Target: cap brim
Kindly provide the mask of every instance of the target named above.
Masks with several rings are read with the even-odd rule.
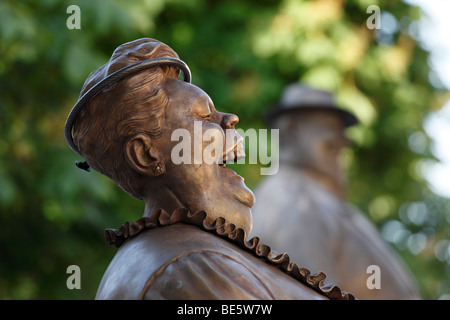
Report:
[[[264,121],[271,126],[276,119],[280,116],[295,112],[297,113],[303,111],[320,110],[324,110],[338,113],[342,120],[346,128],[355,125],[359,123],[359,121],[354,114],[346,110],[338,108],[334,105],[306,106],[300,106],[288,108],[283,108],[278,105],[276,105],[268,111],[264,117]]]

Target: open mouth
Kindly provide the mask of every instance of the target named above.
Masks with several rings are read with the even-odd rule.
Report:
[[[224,188],[232,195],[232,197],[240,203],[249,208],[253,206],[255,199],[253,193],[245,186],[244,182],[244,178],[239,175],[233,169],[225,167],[228,164],[236,163],[240,160],[246,158],[243,145],[243,138],[239,137],[237,141],[233,147],[223,153],[222,158],[219,162],[219,166],[221,175],[226,179],[223,180],[224,184]]]
[[[228,164],[236,163],[240,160],[245,158],[246,156],[243,147],[242,139],[239,139],[235,145],[231,149],[224,153],[221,161],[219,161],[219,165],[225,167],[227,163]]]

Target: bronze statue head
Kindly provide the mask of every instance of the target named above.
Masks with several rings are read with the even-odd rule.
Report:
[[[198,87],[190,83],[190,73],[186,65],[170,47],[154,39],[144,38],[121,45],[114,52],[108,63],[91,73],[85,83],[80,96],[84,103],[70,115],[66,124],[66,138],[73,149],[85,158],[90,167],[110,178],[133,197],[145,201],[145,216],[149,216],[154,209],[161,208],[170,212],[183,206],[193,212],[203,210],[212,218],[222,216],[249,234],[251,229],[251,208],[254,202],[253,193],[245,186],[243,178],[220,162],[178,163],[172,159],[173,150],[179,142],[173,140],[172,135],[175,130],[182,129],[194,135],[195,123],[201,124],[202,133],[209,129],[217,133],[211,141],[200,140],[192,139],[197,145],[190,149],[192,160],[196,148],[204,149],[217,142],[217,137],[225,139],[226,133],[237,135],[234,127],[239,120],[237,116],[217,111],[210,97]],[[235,161],[239,152],[242,148],[241,139],[235,139],[236,143],[230,150],[225,142],[221,144],[223,151],[215,156],[221,159],[230,158]],[[141,63],[149,65],[137,70],[131,70]],[[89,91],[99,87],[98,91],[85,98]],[[181,69],[186,81],[178,80]],[[127,74],[123,77],[123,70],[130,70]],[[116,79],[108,78],[121,73]],[[106,80],[111,84],[103,86]]]
[[[340,184],[343,184],[343,174],[339,161],[340,156],[342,149],[351,145],[353,143],[344,134],[344,126],[341,120],[337,114],[326,110],[307,110],[300,112],[292,112],[289,117],[280,117],[277,121],[277,125],[280,129],[280,161],[288,162],[297,166],[311,169],[321,174],[328,176]]]
[[[345,129],[358,123],[356,116],[338,106],[333,95],[329,92],[309,87],[300,83],[293,83],[286,87],[276,108],[271,111],[268,116],[269,123],[280,130],[280,162],[288,163],[306,170],[327,185],[333,185],[332,189],[343,198],[340,191],[346,181],[340,165],[340,156],[342,149],[353,144],[351,140],[345,136]]]

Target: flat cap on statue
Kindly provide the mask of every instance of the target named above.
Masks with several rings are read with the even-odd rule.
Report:
[[[275,106],[266,116],[267,123],[271,124],[277,118],[282,115],[289,114],[290,112],[294,112],[310,110],[329,110],[333,112],[337,112],[340,115],[345,127],[353,126],[359,122],[355,115],[348,111],[343,109],[338,106],[332,93],[322,90],[317,89],[298,83],[293,83],[286,87],[283,92],[279,102]]]
[[[178,55],[174,53],[175,57],[169,55],[171,48],[155,39],[147,38],[143,38],[126,43],[118,47],[114,52],[110,60],[104,65],[91,73],[85,82],[81,91],[79,99],[70,112],[66,122],[64,132],[65,138],[68,144],[78,155],[83,156],[78,147],[73,141],[72,131],[75,120],[78,115],[91,99],[101,92],[110,90],[120,81],[135,74],[151,68],[166,66],[174,66],[184,73],[184,81],[191,83],[191,73],[189,68],[186,63],[179,59]],[[152,44],[161,51],[161,56],[150,59],[140,60],[139,56],[144,56],[149,54],[149,48],[153,48]],[[90,165],[86,162],[75,161],[76,165],[83,170],[90,171]]]

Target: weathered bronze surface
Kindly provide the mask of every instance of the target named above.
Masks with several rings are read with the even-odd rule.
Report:
[[[355,116],[337,107],[330,93],[314,89],[298,84],[292,84],[284,91],[279,106],[271,112],[272,126],[280,129],[280,167],[277,174],[266,178],[255,191],[256,203],[252,210],[254,223],[253,230],[264,242],[270,243],[273,249],[287,251],[294,261],[297,261],[310,270],[323,271],[329,281],[351,292],[360,299],[418,299],[419,295],[409,272],[397,255],[385,242],[371,223],[359,210],[346,201],[344,173],[339,163],[342,148],[352,145],[351,141],[345,137],[345,128],[357,123]],[[373,271],[366,272],[371,265],[380,266],[380,289],[367,287],[367,282]]]
[[[238,121],[238,116],[217,111],[210,97],[202,90],[189,82],[188,69],[171,48],[156,40],[144,38],[119,46],[107,64],[90,74],[82,90],[80,101],[69,118],[66,127],[66,137],[72,148],[86,159],[87,166],[109,177],[132,196],[145,202],[145,211],[142,219],[134,223],[125,223],[119,230],[106,230],[106,240],[120,248],[104,275],[95,299],[346,299],[352,299],[353,295],[344,293],[336,286],[323,286],[324,274],[312,276],[309,271],[291,263],[287,254],[279,255],[271,251],[269,247],[260,244],[257,238],[247,241],[252,225],[251,208],[255,201],[253,193],[246,187],[242,178],[226,166],[215,163],[188,163],[174,164],[170,153],[178,142],[170,139],[174,130],[182,128],[194,135],[194,121],[201,121],[203,132],[213,128],[225,138],[225,129],[233,129]],[[223,143],[223,159],[236,159],[242,151],[242,142],[238,142],[229,149]],[[144,60],[146,68],[135,72],[122,72]],[[151,61],[163,58],[171,62],[153,65]],[[93,88],[100,88],[87,99],[82,96]],[[185,81],[178,80],[179,70],[185,72]],[[212,142],[204,142],[201,151]]]

